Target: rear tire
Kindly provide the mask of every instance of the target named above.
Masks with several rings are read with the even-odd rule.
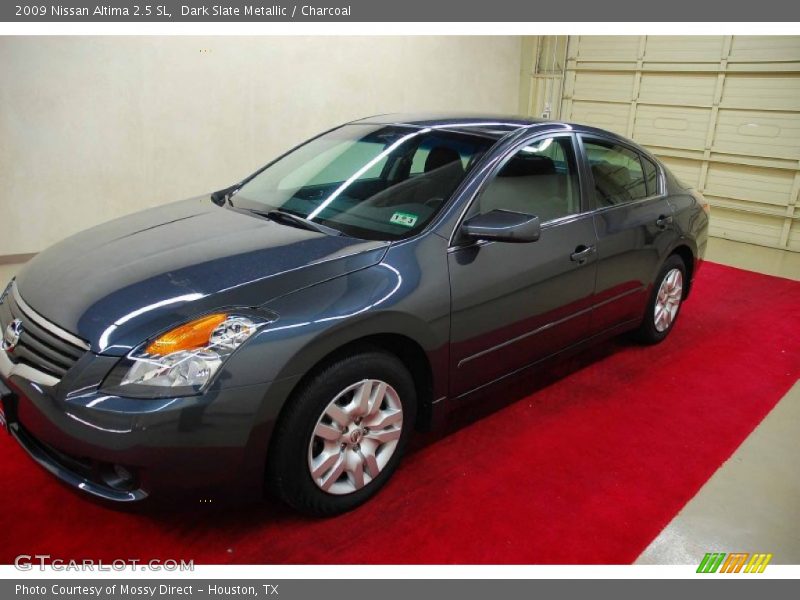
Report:
[[[345,356],[329,363],[311,377],[294,396],[284,410],[274,432],[267,468],[267,483],[271,492],[294,509],[313,516],[331,516],[354,509],[376,494],[391,476],[398,465],[415,422],[417,401],[413,379],[404,365],[396,356],[380,351],[366,351]]]
[[[687,285],[686,276],[686,266],[679,255],[671,255],[665,262],[656,277],[643,319],[636,333],[637,339],[646,344],[655,344],[661,342],[667,337],[677,321]]]

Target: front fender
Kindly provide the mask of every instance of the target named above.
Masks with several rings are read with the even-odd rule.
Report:
[[[408,338],[423,349],[431,366],[434,399],[446,395],[449,336],[449,281],[447,273],[445,241],[437,236],[430,236],[427,249],[425,239],[391,248],[382,263],[293,292],[270,302],[265,307],[279,316],[277,320],[266,327],[233,356],[226,366],[224,377],[241,385],[301,377],[327,356],[347,344],[370,336],[391,334]],[[424,271],[419,264],[424,260],[426,264]]]

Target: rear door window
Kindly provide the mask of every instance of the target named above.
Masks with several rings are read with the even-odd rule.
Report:
[[[594,181],[596,206],[601,207],[613,206],[645,198],[649,195],[644,171],[640,155],[624,146],[609,141],[584,138],[583,142]]]

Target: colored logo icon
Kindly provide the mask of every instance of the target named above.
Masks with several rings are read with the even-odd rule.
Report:
[[[773,554],[763,553],[755,553],[751,554],[747,553],[706,553],[695,572],[700,573],[763,573],[773,556]]]

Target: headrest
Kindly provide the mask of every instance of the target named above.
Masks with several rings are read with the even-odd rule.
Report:
[[[548,157],[533,155],[535,156],[515,156],[503,167],[498,176],[503,177],[522,177],[538,175],[550,175],[556,173],[555,164],[553,160]]]
[[[452,148],[445,146],[435,146],[430,151],[425,163],[424,172],[426,173],[456,161],[461,161],[461,157],[458,151]]]

